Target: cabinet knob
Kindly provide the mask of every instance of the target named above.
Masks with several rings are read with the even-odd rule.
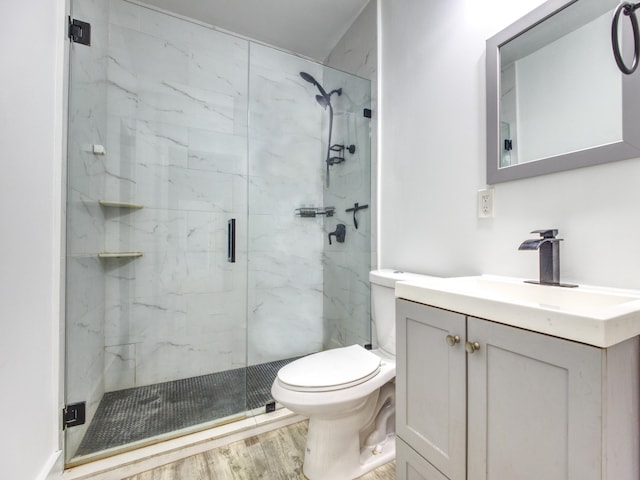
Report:
[[[446,343],[450,346],[452,347],[459,343],[460,343],[460,336],[458,335],[452,336],[454,335],[447,335],[446,338]]]
[[[477,342],[471,342],[467,341],[466,343],[465,341],[465,349],[467,353],[472,354],[479,350],[481,345]]]

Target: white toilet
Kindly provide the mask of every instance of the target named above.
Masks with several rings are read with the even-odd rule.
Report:
[[[379,348],[369,351],[358,345],[324,351],[304,357],[289,364],[280,369],[271,390],[274,399],[292,411],[310,417],[303,470],[309,480],[343,480],[354,479],[395,458],[395,282],[419,276],[392,270],[377,270],[370,272],[372,313]]]

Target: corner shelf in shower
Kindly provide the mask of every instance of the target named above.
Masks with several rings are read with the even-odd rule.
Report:
[[[127,209],[142,209],[143,205],[134,203],[114,201],[103,200],[99,200],[99,204],[104,207],[120,208]]]
[[[100,259],[107,259],[128,258],[135,258],[144,256],[142,252],[105,252],[97,254]]]
[[[124,209],[129,210],[142,209],[143,205],[134,203],[126,202],[115,201],[105,200],[99,200],[99,204],[103,207],[112,208]],[[112,259],[135,258],[143,256],[142,252],[132,251],[134,252],[104,252],[98,253],[98,258],[103,259]]]

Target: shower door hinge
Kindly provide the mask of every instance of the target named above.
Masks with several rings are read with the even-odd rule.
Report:
[[[91,34],[91,27],[90,23],[74,19],[68,17],[69,28],[68,33],[69,38],[75,43],[90,46]]]
[[[372,110],[367,108],[366,107],[363,111],[363,116],[366,118],[372,118]]]
[[[84,424],[86,419],[86,402],[79,402],[77,403],[69,404],[64,407],[62,411],[63,415],[63,430],[68,427],[72,427]]]

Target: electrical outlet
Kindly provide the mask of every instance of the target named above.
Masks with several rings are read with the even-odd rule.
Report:
[[[493,188],[478,190],[477,202],[477,206],[478,218],[490,218],[494,217],[494,190]]]

